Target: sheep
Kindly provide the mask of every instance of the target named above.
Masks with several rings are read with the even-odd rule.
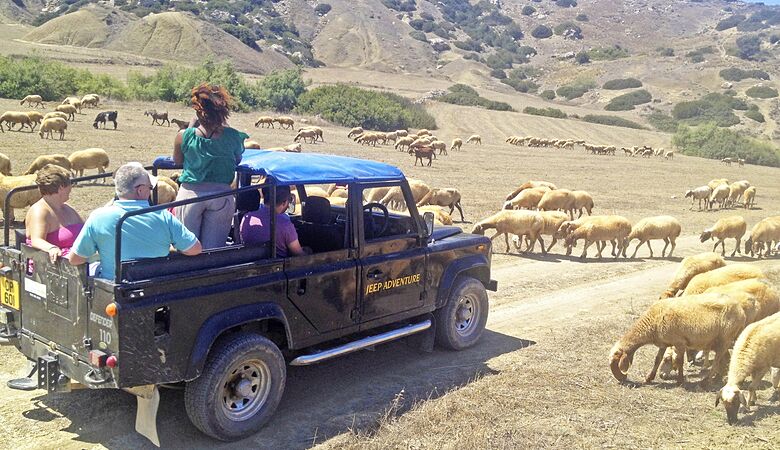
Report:
[[[674,157],[675,151],[673,150],[669,150],[671,151],[667,151],[664,155],[664,158],[667,159],[673,159]]]
[[[5,210],[5,202],[7,194],[13,189],[17,187],[36,185],[36,175],[23,175],[21,176],[8,176],[0,177],[0,209]],[[14,219],[14,209],[21,209],[30,206],[39,200],[41,196],[39,189],[33,189],[15,193],[10,200],[10,214],[6,219],[13,223]]]
[[[736,161],[738,161],[738,165],[741,167],[743,167],[745,163],[745,159],[741,158],[740,158]]]
[[[298,130],[299,133],[304,130],[314,131],[315,133],[315,137],[314,142],[315,142],[320,139],[323,143],[324,142],[324,138],[323,134],[324,132],[322,128],[315,126],[308,126]]]
[[[511,209],[537,209],[538,205],[544,194],[550,191],[549,187],[543,186],[537,188],[525,189],[512,199],[505,202],[502,208],[506,210]]]
[[[279,123],[281,128],[284,129],[284,128],[293,129],[294,127],[294,120],[290,117],[285,116],[281,116],[273,119],[275,123],[276,122]]]
[[[728,179],[714,179],[709,182],[708,183],[707,185],[713,190],[719,186],[719,185],[724,184],[729,185],[730,183]]]
[[[426,212],[432,212],[434,215],[434,223],[440,225],[453,225],[453,221],[449,213],[445,212],[441,206],[433,205],[424,205],[419,207],[418,208],[418,212],[421,216]],[[403,213],[408,215],[408,212]]]
[[[509,201],[518,195],[522,191],[526,189],[535,188],[545,186],[552,190],[556,190],[557,186],[552,183],[544,181],[535,181],[531,180],[526,182],[522,184],[510,194],[506,196],[505,200]]]
[[[6,155],[2,153],[0,153],[0,174],[7,176],[11,175],[11,162],[10,158]]]
[[[67,128],[67,121],[63,119],[58,117],[53,118],[45,119],[42,124],[39,133],[40,137],[43,139],[45,133],[50,139],[52,136],[52,132],[57,130],[60,134],[60,140],[64,140],[64,135]]]
[[[361,127],[353,127],[347,135],[348,138],[352,138],[354,136],[358,136],[364,132],[364,129]]]
[[[572,220],[573,220],[575,199],[571,191],[564,189],[559,189],[547,192],[543,195],[538,205],[538,209],[542,211],[557,210],[561,210],[569,213]]]
[[[424,205],[430,205],[441,206],[450,208],[448,214],[452,214],[456,207],[461,216],[461,222],[465,222],[461,204],[461,194],[459,190],[454,188],[433,188],[421,199],[417,203],[418,208]]]
[[[743,205],[745,209],[752,209],[755,199],[756,191],[756,187],[750,186],[744,191],[743,196]]]
[[[740,405],[744,405],[746,411],[750,412],[750,407],[755,405],[756,397],[756,391],[764,376],[773,367],[772,384],[777,394],[780,385],[780,371],[775,370],[780,367],[780,314],[775,314],[758,322],[748,325],[738,337],[732,351],[726,385],[721,388],[716,395],[715,406],[723,402],[727,417],[727,422],[732,425],[738,421],[738,412]],[[748,376],[752,378],[748,389],[749,397],[746,401],[744,394],[740,389],[740,385]]]
[[[315,130],[301,129],[294,138],[294,142],[298,142],[301,138],[305,143],[309,138],[311,141],[311,143],[315,143],[317,138],[317,133]]]
[[[98,113],[93,123],[93,127],[98,130],[99,123],[103,123],[103,128],[105,129],[108,121],[111,121],[113,123],[114,129],[117,129],[117,121],[118,111],[103,111],[105,112]],[[186,129],[187,124],[185,124]],[[173,119],[174,121],[177,119]]]
[[[721,159],[721,162],[727,164],[727,165],[731,165],[731,164],[734,160],[734,159],[730,157],[726,157]]]
[[[673,299],[660,300],[651,305],[625,334],[619,339],[610,352],[610,368],[613,375],[619,382],[624,382],[636,351],[644,345],[651,344],[659,347],[652,370],[644,382],[649,383],[654,379],[667,347],[675,347],[677,351],[678,374],[677,383],[681,385],[684,381],[682,361],[686,349],[714,350],[716,354],[714,366],[710,374],[711,378],[717,378],[728,349],[745,326],[745,314],[740,305],[732,298],[723,294],[709,293],[689,297],[684,301]]]
[[[725,266],[726,263],[722,256],[712,252],[706,252],[684,258],[676,272],[674,277],[668,288],[661,294],[660,299],[674,297],[685,289],[692,278],[701,273],[707,272]]]
[[[84,150],[76,151],[70,154],[68,158],[72,166],[72,171],[79,177],[83,176],[85,169],[97,169],[99,174],[104,174],[109,164],[109,157],[106,151],[100,148],[90,148]],[[103,180],[105,183],[105,178]]]
[[[685,288],[682,295],[686,296],[699,294],[714,286],[719,286],[743,280],[757,278],[764,278],[765,274],[758,268],[752,265],[744,263],[727,265],[707,272],[701,273],[693,277]]]
[[[447,155],[447,146],[445,142],[438,140],[431,142],[431,147],[434,151],[438,150],[439,154],[442,154]]]
[[[612,255],[616,258],[620,256],[621,252],[625,253],[625,242],[632,229],[631,222],[621,216],[593,216],[570,232],[565,238],[565,242],[567,247],[567,255],[571,253],[571,249],[574,243],[580,239],[584,239],[585,243],[583,249],[580,259],[585,259],[587,255],[587,250],[593,243],[597,243],[597,257],[601,259],[603,250],[606,246],[607,241],[612,242]]]
[[[694,200],[699,200],[699,212],[702,208],[702,200],[704,200],[705,210],[709,208],[709,199],[712,192],[712,188],[708,186],[701,186],[691,190],[686,191],[685,198],[690,197],[692,200],[690,209],[692,209]]]
[[[264,128],[266,124],[267,125],[271,128],[275,128],[273,124],[274,124],[274,120],[273,117],[267,116],[260,116],[253,126],[258,127]]]
[[[727,206],[732,206],[736,204],[736,203],[743,194],[746,189],[750,187],[750,183],[744,180],[732,183],[729,187],[729,194],[727,202]]]
[[[578,190],[576,191],[571,191],[574,198],[574,210],[579,212],[578,218],[583,215],[583,207],[589,216],[591,215],[594,204],[592,197],[589,193],[585,191]]]
[[[144,116],[150,116],[152,119],[152,125],[157,124],[161,126],[166,122],[170,128],[170,121],[168,118],[168,111],[159,113],[155,110],[148,110],[144,112]]]
[[[35,104],[35,107],[42,106],[40,107],[44,108],[46,107],[44,103],[43,102],[42,96],[38,95],[27,95],[21,100],[20,104],[23,105],[27,102],[29,107],[33,107],[33,104]]]
[[[247,149],[262,149],[263,147],[256,141],[248,139],[247,138],[244,142],[244,148]]]
[[[745,312],[747,323],[752,323],[763,319],[780,311],[780,298],[777,293],[770,285],[768,280],[751,278],[708,288],[705,293],[714,292],[738,296]]]
[[[44,117],[45,116],[41,113],[37,111],[30,111],[26,113],[30,120],[30,125],[33,132],[36,127],[36,126],[40,124]]]
[[[76,96],[69,96],[65,98],[61,103],[63,105],[71,104],[71,102],[78,101],[80,101],[80,98]]]
[[[715,188],[710,196],[709,203],[709,208],[712,209],[712,207],[716,201],[719,205],[719,209],[721,209],[727,205],[727,201],[729,196],[730,190],[729,186],[725,184],[721,184]]]
[[[97,107],[99,103],[100,97],[96,94],[86,94],[81,98],[82,107]]]
[[[477,134],[475,134],[471,136],[466,140],[466,143],[472,143],[481,145],[481,136]]]
[[[404,137],[408,136],[408,131],[406,130],[396,130],[396,132],[395,132],[398,137]]]
[[[536,241],[544,226],[544,221],[538,213],[528,211],[502,210],[487,218],[476,223],[470,233],[484,235],[485,229],[496,229],[496,233],[491,238],[491,242],[499,236],[504,235],[506,243],[506,251],[508,254],[510,250],[509,243],[509,235],[514,234],[518,236],[527,236],[530,242]]]
[[[681,232],[681,227],[680,223],[676,218],[669,216],[655,216],[642,219],[633,226],[626,242],[626,249],[633,239],[638,239],[639,241],[631,257],[635,258],[639,247],[646,243],[650,253],[650,257],[653,258],[653,251],[649,240],[658,239],[663,239],[665,243],[662,253],[662,257],[666,257],[665,253],[667,248],[671,243],[671,247],[668,256],[671,257],[676,245],[676,240],[679,236]]]
[[[415,140],[414,138],[410,137],[406,136],[408,137],[402,137],[397,140],[394,146],[394,148],[399,149],[399,151],[403,151],[409,148],[409,147]]]
[[[3,123],[8,123],[8,130],[11,131],[14,124],[20,124],[20,131],[26,126],[32,129],[31,121],[29,116],[24,112],[7,111],[3,113],[0,117],[0,132],[4,132],[3,127]]]
[[[427,166],[430,167],[435,156],[435,150],[431,147],[415,147],[409,149],[409,154],[413,154],[415,157],[415,161],[414,166],[419,161],[422,167],[423,164],[423,159],[427,158],[428,161]]]
[[[43,120],[50,119],[48,118],[58,117],[67,120],[68,116],[68,115],[62,112],[56,111],[54,112],[50,112],[45,114]]]
[[[175,124],[178,126],[179,130],[184,130],[188,128],[189,126],[189,121],[177,119],[173,118],[174,119],[170,119],[171,123]]]
[[[718,245],[722,245],[722,255],[725,255],[725,239],[733,237],[736,241],[736,246],[730,257],[735,257],[736,251],[741,253],[740,246],[740,242],[746,230],[747,225],[743,217],[739,216],[730,216],[717,221],[715,225],[703,231],[700,236],[701,243],[711,239],[717,239],[713,249],[714,252]]]
[[[453,138],[451,145],[450,150],[460,150],[463,144],[463,142],[461,138],[455,138],[454,140]]]
[[[67,103],[75,108],[77,113],[81,114],[82,107],[82,103],[81,100],[76,98],[76,99],[71,100]]]
[[[395,186],[388,189],[378,202],[388,207],[398,210],[406,210],[406,202],[401,189],[399,186]],[[423,199],[432,189],[425,183],[419,180],[411,179],[407,179],[415,204]],[[376,201],[378,200],[367,200],[369,202]]]
[[[773,216],[764,219],[759,222],[752,228],[750,237],[745,241],[745,254],[749,253],[752,258],[757,253],[759,257],[771,255],[773,242],[780,242],[780,216]]]
[[[77,111],[75,107],[73,105],[67,104],[61,104],[61,105],[56,106],[55,111],[62,112],[68,115],[67,121],[68,120],[75,120],[75,115]]]
[[[157,194],[157,204],[169,203],[175,201],[178,191],[179,185],[172,178],[162,175],[158,175],[158,182],[156,186]]]
[[[418,137],[423,136],[430,136],[431,134],[429,130],[425,129],[420,129],[416,134]]]
[[[568,219],[568,215],[566,213],[558,211],[544,211],[536,213],[543,219],[543,227],[537,239],[539,242],[541,247],[542,253],[547,254],[553,246],[554,246],[558,239],[563,237],[558,231],[562,223]],[[544,235],[549,235],[553,238],[550,244],[546,249],[542,236]],[[512,239],[516,248],[520,251],[520,239],[516,236]],[[535,246],[535,243],[529,242],[527,251],[532,251]]]
[[[34,174],[48,164],[57,165],[64,168],[69,171],[71,170],[72,166],[67,156],[60,154],[54,154],[50,155],[43,155],[39,156],[33,161],[24,175]]]
[[[392,187],[386,186],[388,187],[379,187],[371,188],[366,192],[365,199],[366,203],[370,203],[379,202],[385,197],[391,188]]]

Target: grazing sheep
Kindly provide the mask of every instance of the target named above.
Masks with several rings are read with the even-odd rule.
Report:
[[[731,165],[731,164],[734,160],[734,159],[730,157],[726,157],[721,159],[721,162],[727,164],[727,165]]]
[[[398,137],[404,137],[408,136],[408,131],[406,130],[396,130],[396,132],[395,132]]]
[[[740,167],[743,167],[745,163],[745,159],[741,158],[740,158],[737,160]]]
[[[425,129],[420,129],[416,134],[418,137],[423,136],[430,136],[431,134],[429,130]]]
[[[749,279],[765,278],[764,272],[754,265],[743,263],[727,265],[710,271],[698,274],[691,279],[683,292],[682,296],[696,295],[704,292],[711,287],[724,285],[738,281]]]
[[[61,104],[61,105],[56,106],[55,111],[62,112],[68,115],[67,121],[68,120],[75,120],[75,115],[77,111],[76,107],[70,104]]]
[[[452,214],[456,207],[461,216],[461,222],[465,221],[461,205],[461,194],[458,189],[452,188],[433,188],[424,197],[417,202],[417,206],[432,205],[446,207],[450,208],[448,214]]]
[[[752,228],[750,237],[745,241],[745,254],[749,253],[751,257],[758,253],[758,257],[770,256],[773,242],[780,242],[780,216],[774,216],[763,219]]]
[[[705,292],[712,292],[742,296],[750,296],[749,300],[740,296],[740,301],[746,314],[747,323],[752,323],[763,319],[780,311],[780,299],[777,292],[771,286],[768,280],[752,278],[729,283],[724,285],[710,287]]]
[[[475,224],[471,232],[474,234],[484,235],[486,229],[496,229],[496,233],[491,238],[491,242],[499,236],[504,235],[506,243],[506,253],[510,252],[509,240],[510,234],[521,236],[527,236],[528,240],[532,243],[536,241],[544,226],[544,221],[538,213],[529,211],[506,210],[502,210],[487,218],[482,220]]]
[[[394,148],[399,149],[399,151],[404,151],[408,149],[411,144],[415,141],[415,139],[407,136],[408,137],[402,137],[397,140],[394,146]]]
[[[568,215],[566,213],[558,211],[545,211],[536,213],[542,218],[544,224],[542,229],[539,234],[538,239],[541,247],[542,253],[547,254],[559,239],[564,237],[558,231],[562,223],[568,219]],[[546,249],[542,236],[544,235],[549,235],[553,238],[550,244]],[[516,235],[512,240],[516,248],[520,251],[520,239]],[[527,250],[532,252],[535,246],[534,242],[527,242]]]
[[[173,179],[163,175],[158,175],[158,182],[156,186],[157,194],[157,204],[169,203],[175,201],[178,191],[179,185]]]
[[[752,186],[744,190],[743,197],[743,205],[745,209],[752,209],[755,201],[756,187]]]
[[[68,115],[62,112],[56,111],[54,112],[50,112],[45,114],[43,120],[56,117],[61,118],[67,121]]]
[[[86,169],[97,169],[99,174],[105,173],[109,163],[109,157],[106,151],[100,148],[89,148],[89,149],[72,152],[68,158],[71,164],[73,172],[79,177],[83,176]],[[103,182],[107,181],[104,177]]]
[[[708,186],[701,186],[692,190],[685,191],[685,198],[690,197],[692,200],[690,209],[692,209],[693,203],[697,199],[699,202],[698,208],[701,212],[702,206],[702,199],[704,201],[705,210],[709,208],[709,199],[712,192],[712,188]]]
[[[264,128],[267,124],[269,128],[275,128],[273,124],[274,124],[274,118],[269,116],[260,116],[253,126],[258,127]]]
[[[301,129],[294,138],[294,142],[298,142],[301,138],[305,142],[307,142],[307,139],[310,139],[312,144],[316,142],[317,137],[317,133],[315,130]]]
[[[633,226],[626,242],[626,249],[633,239],[638,239],[639,241],[631,257],[635,258],[639,247],[646,243],[650,253],[650,257],[653,258],[653,251],[649,240],[660,239],[664,240],[665,245],[662,251],[662,257],[666,257],[665,253],[667,248],[671,243],[671,247],[668,256],[671,257],[676,245],[676,240],[679,236],[681,232],[681,227],[680,223],[676,218],[669,216],[655,216],[642,219]]]
[[[80,101],[80,98],[76,96],[67,96],[61,103],[62,105],[66,105],[76,101]]]
[[[39,131],[39,134],[42,139],[44,138],[44,134],[46,134],[48,138],[52,138],[52,132],[56,131],[60,133],[60,140],[64,140],[65,129],[66,130],[68,126],[67,121],[63,119],[58,117],[46,119],[43,122]]]
[[[481,145],[481,136],[477,134],[475,134],[471,136],[466,140],[466,143],[472,143],[476,144]]]
[[[538,205],[545,193],[550,191],[549,187],[545,186],[541,186],[536,188],[525,189],[521,191],[513,198],[505,202],[502,209],[508,210],[511,209],[537,209]]]
[[[304,130],[314,131],[315,133],[315,138],[314,142],[316,143],[317,140],[322,140],[320,141],[324,142],[324,136],[323,134],[324,132],[322,128],[315,126],[308,126],[298,130],[299,133]]]
[[[722,256],[712,252],[706,252],[684,258],[676,272],[674,277],[667,290],[662,293],[660,297],[661,299],[673,297],[685,289],[692,278],[699,274],[706,272],[725,266],[726,263]]]
[[[382,200],[387,194],[390,191],[391,187],[376,187],[368,190],[365,195],[365,199],[366,203],[380,202],[380,204]],[[400,190],[397,191],[400,193]]]
[[[38,95],[27,95],[21,100],[20,104],[23,105],[27,102],[29,107],[33,107],[33,103],[34,105],[36,107],[40,106],[45,109],[45,105],[43,102],[42,96]]]
[[[730,190],[729,186],[725,184],[721,184],[715,188],[710,196],[709,202],[709,206],[710,210],[716,202],[719,204],[719,209],[724,208],[727,204],[729,196]]]
[[[390,208],[397,210],[406,210],[406,202],[401,189],[398,185],[388,189],[378,202]],[[419,180],[411,179],[407,179],[415,204],[422,200],[432,189],[425,183]],[[367,202],[378,201],[367,199]]]
[[[545,186],[551,190],[555,190],[558,188],[555,184],[544,181],[535,181],[531,180],[526,182],[522,184],[510,194],[506,196],[505,200],[510,200],[517,196],[520,192],[526,189],[535,188]]]
[[[275,122],[279,123],[281,128],[283,129],[287,128],[289,129],[293,129],[294,127],[294,120],[290,117],[286,116],[282,116],[280,117],[274,118],[274,122]]]
[[[32,127],[30,117],[24,112],[7,111],[3,113],[0,117],[0,132],[4,132],[3,127],[3,123],[7,123],[8,129],[10,132],[13,128],[13,125],[20,124],[19,132],[25,127],[23,126],[28,126],[32,131]]]
[[[178,126],[179,130],[184,130],[188,128],[189,126],[189,121],[183,120],[181,120],[173,118],[174,119],[170,119],[171,123],[175,124]]]
[[[0,174],[7,176],[11,175],[11,162],[10,158],[6,155],[2,153],[0,153]]]
[[[772,385],[777,393],[780,388],[780,372],[776,370],[780,367],[780,314],[774,314],[758,322],[748,325],[741,333],[737,339],[732,352],[726,385],[717,393],[715,404],[716,408],[721,400],[726,411],[728,423],[733,425],[737,422],[740,405],[744,406],[746,411],[750,412],[750,407],[755,405],[756,397],[756,391],[766,373],[773,367]],[[752,378],[748,389],[749,397],[746,401],[744,394],[740,389],[740,384],[745,381],[748,377]]]
[[[652,344],[659,347],[652,370],[644,382],[649,383],[654,379],[667,347],[676,347],[678,368],[677,383],[682,384],[684,380],[682,360],[686,349],[713,350],[717,353],[710,376],[716,379],[728,350],[744,327],[746,319],[745,314],[740,305],[732,298],[723,294],[709,293],[689,297],[683,302],[678,299],[663,299],[652,304],[613,347],[610,353],[610,366],[613,376],[620,382],[625,381],[636,351],[644,345]]]
[[[736,203],[742,196],[745,190],[750,187],[750,182],[743,180],[732,183],[729,187],[729,195],[726,204],[728,206],[734,206]]]
[[[667,151],[664,155],[664,158],[667,159],[673,159],[674,157],[675,151],[673,150],[669,150],[671,151]]]
[[[108,121],[111,121],[113,123],[114,129],[117,129],[117,121],[118,111],[105,111],[98,114],[97,115],[92,126],[96,129],[98,129],[99,124],[102,123],[105,130]]]
[[[39,125],[44,118],[43,114],[37,111],[30,111],[26,113],[30,120],[30,125],[33,132],[35,128]]]
[[[428,161],[427,167],[431,167],[432,161],[435,157],[435,150],[431,147],[414,147],[409,149],[409,154],[415,156],[415,161],[414,166],[419,161],[422,167],[423,163],[423,159],[427,159]]]
[[[713,249],[714,252],[718,245],[722,245],[722,255],[725,255],[725,239],[733,237],[736,241],[736,246],[730,257],[735,257],[736,252],[740,252],[740,242],[746,231],[747,224],[742,216],[730,216],[717,221],[715,225],[703,231],[700,236],[701,243],[711,239],[717,239]]]
[[[557,189],[545,193],[539,202],[538,209],[542,211],[561,210],[569,213],[572,220],[574,219],[574,211],[575,199],[571,191],[564,189]]]
[[[435,152],[437,149],[440,155],[443,153],[446,157],[447,153],[447,147],[445,142],[438,140],[434,140],[436,141],[431,142],[431,147]]]
[[[463,142],[461,138],[457,138],[453,139],[450,149],[451,150],[460,150],[463,144]]]
[[[449,213],[445,212],[441,206],[433,205],[424,205],[419,207],[418,208],[418,212],[421,216],[426,212],[432,212],[434,215],[434,223],[438,225],[453,225],[453,221]],[[402,213],[408,215],[408,211]]]
[[[36,185],[36,175],[23,175],[21,176],[8,176],[0,177],[0,210],[4,211],[6,197],[9,192],[16,187]],[[10,215],[6,219],[14,222],[14,209],[21,209],[30,206],[39,200],[41,196],[39,189],[33,189],[15,193],[10,200]]]
[[[48,164],[56,165],[64,168],[69,171],[73,168],[67,156],[60,154],[53,154],[51,155],[43,155],[39,156],[33,161],[24,175],[34,174]]]
[[[594,204],[591,194],[585,191],[578,190],[576,191],[571,191],[574,198],[574,210],[579,212],[578,218],[583,215],[583,207],[589,216],[591,215]]]
[[[713,190],[722,184],[730,185],[730,183],[728,179],[714,179],[709,182],[708,183],[707,185]]]
[[[358,136],[363,133],[364,133],[364,129],[361,127],[355,127],[351,129],[347,136],[348,138],[352,138],[354,136]]]
[[[81,98],[82,107],[86,108],[87,107],[97,107],[99,103],[100,97],[96,94],[86,94]]]
[[[170,128],[170,121],[168,117],[168,112],[159,112],[159,113],[155,110],[148,110],[144,112],[144,116],[150,116],[152,119],[152,125],[159,124],[161,127],[165,121]]]
[[[606,246],[606,242],[612,242],[612,254],[615,258],[619,257],[621,253],[625,253],[626,239],[630,233],[632,228],[631,222],[627,219],[621,216],[592,216],[587,220],[573,230],[565,237],[565,241],[567,249],[567,255],[571,253],[571,249],[576,241],[580,239],[585,239],[583,251],[579,258],[586,259],[588,249],[593,243],[597,243],[597,257],[601,259],[603,250]]]

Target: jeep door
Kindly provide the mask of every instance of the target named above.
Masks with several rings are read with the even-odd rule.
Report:
[[[364,187],[362,214],[357,214],[360,245],[360,268],[361,322],[365,325],[368,321],[377,320],[388,322],[419,313],[417,309],[423,306],[425,281],[426,251],[423,241],[419,222],[409,217],[409,206],[413,208],[416,216],[416,207],[407,183],[403,182],[391,184],[375,184]],[[390,187],[387,191],[394,200],[386,206],[389,210],[388,224],[384,226],[384,211],[374,203],[379,203],[376,193],[368,190],[374,188],[384,189]]]

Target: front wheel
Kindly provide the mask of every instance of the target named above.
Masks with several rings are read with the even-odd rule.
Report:
[[[286,369],[283,357],[277,346],[265,337],[254,334],[239,333],[215,346],[211,351],[201,376],[185,386],[185,408],[193,424],[204,433],[214,438],[224,441],[234,441],[255,433],[270,419],[281,399],[285,387]]]
[[[443,347],[454,350],[461,350],[476,344],[484,330],[488,315],[488,299],[486,291],[482,283],[471,277],[460,277],[455,283],[446,304],[435,312],[436,326],[436,342]]]

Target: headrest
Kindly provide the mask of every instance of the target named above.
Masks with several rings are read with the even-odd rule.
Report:
[[[304,221],[318,224],[326,224],[330,223],[331,219],[330,202],[327,198],[314,196],[308,196],[303,206],[302,213],[302,218]]]
[[[260,203],[260,194],[259,190],[252,190],[238,193],[236,201],[236,211],[255,211],[259,209]]]

